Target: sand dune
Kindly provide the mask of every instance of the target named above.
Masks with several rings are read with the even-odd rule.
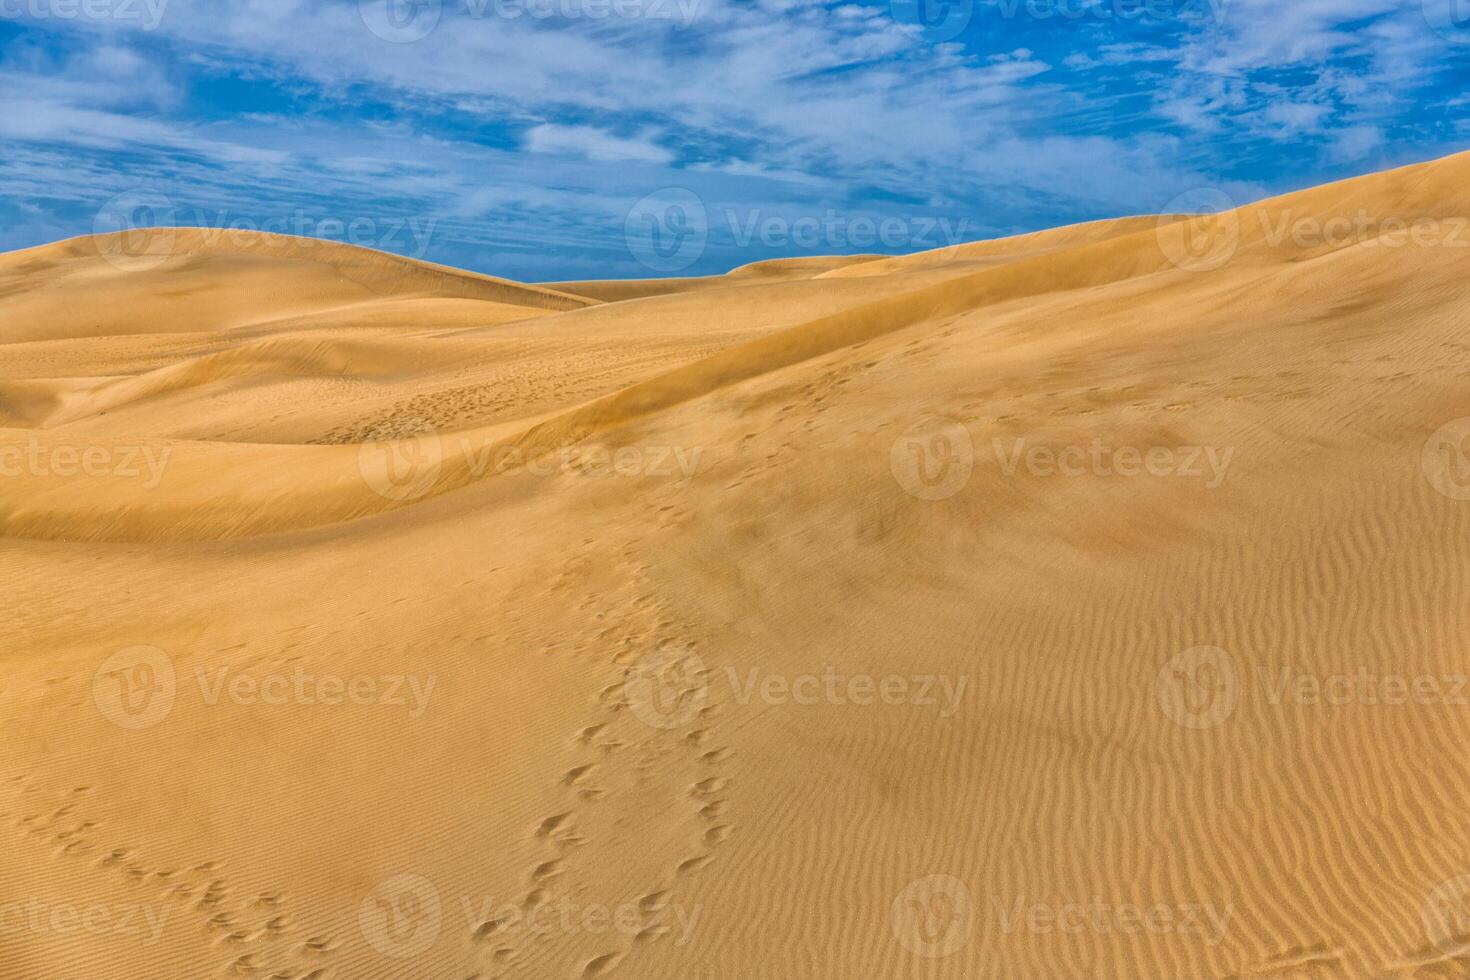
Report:
[[[1470,400],[1470,154],[1278,198],[1211,217],[1129,218],[917,254],[764,262],[709,280],[524,285],[322,242],[164,228],[123,241],[79,239],[0,258],[0,528],[7,641],[0,698],[0,978],[535,978],[1392,978],[1470,976],[1470,794],[1459,787],[1470,757]]]

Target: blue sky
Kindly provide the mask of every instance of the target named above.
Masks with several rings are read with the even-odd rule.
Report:
[[[1470,0],[902,0],[872,4],[721,0],[0,0],[0,249],[13,249],[144,221],[318,234],[526,281],[717,273],[748,261],[796,254],[911,251],[1082,220],[1165,210],[1178,195],[1209,186],[1240,202],[1470,147]]]

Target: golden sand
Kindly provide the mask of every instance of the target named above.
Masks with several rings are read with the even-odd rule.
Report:
[[[767,262],[711,279],[529,286],[319,241],[179,229],[82,239],[0,256],[0,656],[0,978],[189,978],[983,978],[987,980],[1470,977],[1470,687],[1470,231],[1470,155],[1277,198],[1216,217],[1114,220],[909,256]]]

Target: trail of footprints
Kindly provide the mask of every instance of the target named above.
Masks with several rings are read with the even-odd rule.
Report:
[[[573,977],[609,977],[636,947],[669,934],[668,913],[680,881],[708,866],[732,832],[722,821],[729,778],[720,771],[730,749],[710,743],[710,724],[725,707],[715,703],[703,705],[688,724],[664,730],[646,725],[631,716],[625,683],[642,654],[678,640],[688,630],[665,616],[666,606],[647,585],[646,566],[638,559],[640,540],[632,540],[618,550],[618,580],[627,583],[611,596],[586,592],[577,607],[597,623],[573,644],[546,643],[547,654],[570,652],[607,671],[610,681],[600,692],[594,716],[568,737],[580,759],[559,777],[565,805],[530,831],[543,855],[528,869],[519,905],[527,913],[569,891],[562,883],[576,851],[592,843],[579,830],[579,820],[605,805],[615,789],[600,777],[622,752],[635,754],[626,772],[641,785],[663,779],[672,766],[697,772],[687,787],[687,799],[702,828],[689,843],[689,852],[635,901],[643,921],[636,933],[583,963]],[[61,795],[22,774],[0,784],[16,798],[0,805],[0,827],[12,827],[25,842],[50,847],[55,860],[90,862],[99,875],[115,875],[139,890],[139,902],[168,910],[163,941],[174,941],[183,928],[219,951],[220,975],[283,980],[337,980],[340,943],[334,936],[307,934],[293,918],[286,895],[278,890],[253,895],[238,890],[219,863],[178,864],[145,861],[140,849],[108,837],[103,822],[84,813],[89,786],[77,786]],[[493,918],[473,925],[470,936],[483,967],[470,980],[508,976],[530,939],[523,933],[508,934],[505,922]],[[554,591],[568,594],[587,581],[592,569],[574,557],[553,584]],[[676,695],[682,697],[703,689],[704,676],[680,659],[669,663],[669,674],[688,685]],[[688,511],[656,498],[649,504],[663,527],[685,519]]]
[[[825,423],[824,417],[836,403],[846,388],[866,372],[882,363],[883,359],[856,360],[834,364],[817,378],[798,389],[792,398],[775,412],[775,424],[765,431],[780,431],[788,433],[787,440],[746,466],[726,485],[726,489],[735,489],[768,473],[787,468],[814,445],[820,445]],[[742,452],[751,453],[755,447],[751,445],[762,433],[751,432],[742,436],[739,445]],[[860,352],[869,342],[864,342],[851,347],[852,353]],[[914,341],[905,350],[910,354],[920,341]]]
[[[85,862],[100,876],[111,875],[136,889],[138,905],[150,913],[136,917],[136,928],[161,928],[160,942],[179,942],[186,932],[218,949],[222,975],[256,977],[266,980],[328,980],[335,977],[333,961],[340,944],[331,936],[305,934],[293,920],[285,895],[277,890],[256,894],[237,890],[219,862],[208,861],[196,864],[146,863],[140,849],[108,838],[104,822],[84,812],[90,788],[83,784],[60,794],[23,774],[8,778],[3,788],[15,795],[0,808],[0,826],[12,829],[20,841],[49,849],[53,860]]]
[[[647,586],[646,567],[638,559],[639,540],[627,542],[618,552],[617,580],[626,583],[612,596],[587,592],[575,608],[592,615],[596,624],[564,651],[587,658],[596,668],[609,670],[609,682],[599,693],[595,715],[567,737],[576,763],[560,774],[558,790],[564,803],[530,831],[540,855],[527,871],[517,905],[525,915],[561,896],[573,896],[577,851],[593,845],[581,826],[614,819],[618,795],[668,778],[667,773],[681,769],[695,773],[685,795],[702,828],[689,842],[688,856],[677,860],[662,879],[651,883],[636,902],[642,925],[630,937],[609,932],[609,948],[575,967],[574,980],[611,976],[637,947],[670,934],[671,907],[680,881],[709,865],[733,831],[723,820],[728,779],[720,769],[731,753],[727,747],[710,744],[710,723],[723,709],[723,704],[704,704],[687,724],[665,729],[646,725],[631,714],[626,682],[643,655],[685,632],[664,615],[666,606]],[[494,917],[471,927],[471,939],[479,946],[482,969],[467,980],[479,980],[522,975],[515,970],[534,942],[554,940],[550,935],[538,939],[509,931],[507,922]],[[689,669],[688,654],[666,666],[687,685],[676,697],[702,692],[706,679],[698,669]],[[578,580],[585,582],[589,571],[574,557],[552,590],[570,591]],[[670,509],[656,500],[648,506],[663,514]],[[563,652],[562,644],[548,644],[547,653]],[[600,625],[610,618],[619,625]]]
[[[315,444],[358,444],[372,439],[405,438],[431,428],[441,432],[503,420],[509,412],[536,414],[549,408],[565,408],[626,384],[631,372],[638,373],[640,364],[656,365],[666,362],[664,353],[641,354],[623,345],[610,343],[580,354],[566,348],[546,350],[541,356],[525,356],[527,351],[512,348],[457,375],[458,383],[397,399],[388,407],[377,407],[369,414],[335,426],[308,441]],[[678,355],[681,361],[695,361],[725,346],[716,344],[695,347]],[[548,361],[556,362],[556,371],[548,369]]]

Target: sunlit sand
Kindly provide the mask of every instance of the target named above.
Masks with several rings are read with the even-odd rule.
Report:
[[[1126,218],[912,255],[767,262],[712,279],[525,285],[316,240],[180,229],[86,238],[0,256],[0,570],[5,619],[0,711],[0,977],[167,978],[1003,978],[1452,977],[1470,971],[1470,738],[1470,334],[1470,156],[1275,198],[1219,217]]]

